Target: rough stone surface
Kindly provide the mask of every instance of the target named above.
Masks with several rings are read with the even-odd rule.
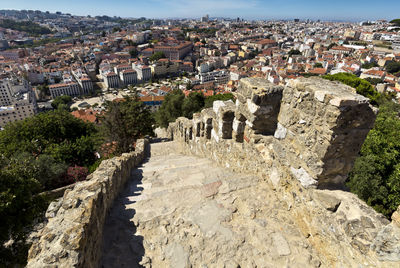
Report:
[[[170,124],[168,135],[175,138],[184,137],[185,142],[189,144],[191,151],[206,156],[211,154],[213,159],[222,164],[240,167],[239,171],[247,171],[240,168],[247,166],[249,170],[257,170],[261,167],[266,167],[263,171],[267,177],[271,175],[271,167],[275,167],[280,173],[278,177],[292,176],[297,178],[303,186],[323,188],[341,188],[349,173],[368,132],[373,126],[376,116],[376,112],[364,97],[355,93],[354,89],[342,84],[318,78],[298,79],[294,80],[286,87],[276,86],[260,78],[247,78],[241,80],[236,94],[237,98],[235,107],[231,102],[214,101],[214,107],[195,114],[195,120],[180,118],[174,123]],[[194,127],[199,132],[196,139],[192,139],[183,132]],[[207,128],[198,128],[197,125],[205,125]],[[239,160],[244,163],[231,163]]]
[[[98,267],[98,263],[101,256],[103,227],[106,214],[116,196],[118,196],[134,167],[141,163],[146,156],[146,149],[148,142],[144,140],[139,140],[136,147],[136,151],[111,159],[103,161],[99,167],[92,175],[90,180],[75,184],[74,188],[66,190],[63,197],[51,203],[46,213],[47,223],[40,233],[40,238],[32,244],[29,253],[27,267]]]
[[[293,185],[277,188],[255,175],[236,172],[229,168],[223,167],[209,159],[184,154],[183,143],[175,142],[151,144],[151,158],[135,171],[132,179],[111,209],[105,225],[103,257],[100,267],[279,267],[362,267],[397,267],[400,263],[386,259],[380,259],[370,247],[377,233],[388,224],[386,220],[352,194],[340,191],[305,189]]]

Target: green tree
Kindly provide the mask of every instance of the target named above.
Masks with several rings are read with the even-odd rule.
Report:
[[[138,55],[138,51],[135,49],[133,49],[129,51],[131,58],[136,58]]]
[[[385,101],[380,106],[380,110],[376,120],[374,128],[370,131],[361,149],[360,157],[356,159],[354,167],[349,177],[347,184],[351,191],[357,195],[375,209],[388,217],[395,211],[400,204],[400,120],[398,116],[400,112],[400,105],[389,101]]]
[[[205,108],[209,108],[213,106],[213,102],[217,100],[227,101],[228,100],[234,100],[235,98],[233,94],[231,93],[228,93],[224,94],[219,94],[211,96],[208,96],[205,100]]]
[[[0,27],[19,31],[23,31],[36,36],[47,34],[51,34],[51,30],[49,28],[43,27],[38,24],[31,21],[17,21],[9,19],[3,19],[1,20],[0,21]]]
[[[37,90],[39,90],[43,95],[48,96],[50,95],[50,91],[48,85],[39,85],[38,87],[37,85]]]
[[[389,22],[392,23],[398,26],[400,26],[400,19],[395,19]]]
[[[391,73],[392,74],[397,74],[397,72],[400,76],[400,62],[391,62],[387,64],[385,68],[387,72]]]
[[[44,196],[38,195],[42,188],[33,171],[30,167],[29,158],[24,161],[8,159],[4,157],[0,159],[0,215],[1,219],[0,224],[0,266],[5,267],[11,267],[25,264],[29,247],[26,243],[27,232],[34,219],[40,215],[46,208],[47,204]],[[4,244],[11,239],[12,243],[7,246]]]
[[[193,114],[200,111],[204,107],[205,101],[204,95],[202,93],[198,92],[191,92],[188,96],[188,97],[184,99],[182,106],[182,110],[183,116],[188,118],[191,119],[193,118]]]
[[[149,109],[144,103],[140,101],[137,95],[130,97],[126,97],[122,102],[109,102],[106,104],[107,110],[105,114],[101,119],[102,125],[103,123],[105,137],[108,142],[116,142],[116,153],[124,153],[132,150],[134,142],[138,139],[148,135],[153,135],[153,130],[152,128],[154,121]]]
[[[152,61],[156,61],[162,58],[166,58],[164,53],[162,52],[156,52],[148,58],[150,59],[148,60]]]
[[[378,83],[382,83],[385,82],[381,79],[377,78],[371,78],[369,77],[364,79],[370,83],[370,84],[375,85],[380,84]]]
[[[183,115],[182,109],[182,105],[185,98],[185,96],[181,90],[177,89],[175,89],[170,93],[166,95],[164,100],[161,106],[155,115],[156,121],[159,126],[166,128],[170,122],[174,122],[177,118]]]
[[[97,143],[97,131],[94,124],[85,122],[72,116],[70,113],[64,110],[49,111],[51,112],[41,113],[32,117],[6,125],[0,133],[0,156],[8,157],[25,152],[35,156],[39,156],[43,154],[49,155],[59,162],[67,163],[69,165],[89,165],[96,160],[94,154]]]
[[[323,67],[322,63],[318,62],[314,64],[314,68],[323,68]]]
[[[332,43],[326,48],[329,50],[333,47],[337,46],[337,44],[336,43]]]
[[[288,54],[289,56],[289,57],[293,55],[301,55],[301,52],[300,51],[296,49],[297,50],[291,49]]]
[[[70,105],[72,101],[72,97],[67,95],[63,95],[55,98],[54,99],[51,104],[54,109],[58,109],[60,108],[64,109],[69,110]]]
[[[361,67],[365,69],[369,69],[374,67],[378,67],[379,66],[376,62],[372,62],[370,63],[366,63],[362,64],[362,65]]]

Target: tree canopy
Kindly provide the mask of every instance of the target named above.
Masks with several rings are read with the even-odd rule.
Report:
[[[360,157],[356,159],[354,167],[350,175],[347,185],[353,193],[355,193],[369,205],[378,211],[389,217],[397,208],[400,204],[400,121],[399,117],[400,109],[400,105],[390,101],[386,101],[379,106],[380,110],[376,120],[374,128],[370,131],[361,149]]]
[[[161,106],[157,112],[155,116],[157,124],[164,128],[168,127],[169,123],[174,121],[179,117],[183,115],[182,110],[182,106],[185,96],[181,90],[177,89],[175,89],[170,93],[166,95],[164,100]]]
[[[6,157],[10,157],[16,154],[27,152],[34,156],[38,156],[42,154],[50,155],[59,162],[63,162],[72,165],[86,166],[94,163],[95,141],[94,136],[97,132],[93,124],[85,122],[72,116],[69,112],[61,110],[57,110],[39,114],[21,121],[14,122],[5,126],[3,131],[0,132],[0,155]]]
[[[389,22],[392,23],[398,26],[400,26],[400,19],[395,19]]]
[[[160,51],[158,52],[156,52],[148,58],[152,61],[156,61],[162,58],[166,58],[164,53]]]
[[[16,263],[23,264],[26,258],[28,247],[25,243],[25,236],[31,224],[36,217],[45,211],[47,204],[44,196],[38,194],[43,191],[50,190],[86,178],[88,168],[96,162],[95,151],[97,144],[97,132],[94,125],[73,117],[70,113],[61,109],[53,111],[39,114],[21,121],[7,124],[0,133],[0,218],[0,257],[1,265],[12,266]],[[14,242],[8,247],[4,247],[4,243],[10,239]]]
[[[209,108],[213,106],[213,102],[219,100],[225,101],[230,100],[234,100],[235,98],[233,94],[231,93],[227,93],[225,94],[219,94],[211,96],[208,96],[205,101],[205,107],[203,108]]]
[[[72,97],[67,95],[61,95],[63,96],[58,96],[55,98],[54,99],[51,104],[54,109],[62,109],[69,110],[69,107],[72,101]]]
[[[148,107],[146,107],[144,103],[139,100],[138,96],[126,97],[122,100],[118,102],[110,102],[106,103],[107,111],[101,119],[103,126],[104,136],[107,142],[116,142],[116,153],[123,153],[131,151],[136,140],[147,135],[153,135],[153,126],[154,120]]]
[[[189,97],[185,98],[182,104],[182,112],[183,116],[192,119],[194,113],[201,111],[205,104],[205,100],[204,95],[200,92],[192,92],[187,96]]]
[[[288,54],[289,56],[289,57],[293,55],[301,55],[301,52],[299,50],[295,49],[296,50],[292,49],[291,49]]]
[[[14,30],[26,32],[33,35],[37,35],[50,34],[51,30],[47,28],[43,27],[38,24],[31,21],[17,21],[9,19],[3,19],[1,20],[0,21],[0,27]]]
[[[155,115],[156,121],[158,125],[164,128],[168,127],[169,123],[173,122],[179,117],[183,116],[191,119],[194,113],[199,112],[204,108],[212,107],[214,101],[219,100],[227,100],[234,99],[234,95],[230,93],[226,94],[220,94],[206,97],[200,92],[191,92],[186,99],[182,91],[177,89],[172,92],[166,95],[165,99],[160,108]]]
[[[399,75],[400,77],[400,62],[391,62],[387,64],[385,68],[387,72],[388,72],[392,74]]]

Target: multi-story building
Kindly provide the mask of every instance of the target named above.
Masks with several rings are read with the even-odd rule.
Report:
[[[206,73],[202,73],[196,76],[197,80],[198,78],[200,82],[202,84],[209,82],[214,82],[218,84],[223,84],[228,82],[230,78],[230,76],[229,71],[223,70],[219,70],[221,71],[215,71]]]
[[[114,67],[114,72],[118,74],[119,75],[121,71],[126,70],[132,69],[131,68],[131,66],[127,64],[122,64]]]
[[[76,83],[70,82],[72,83],[63,83],[51,85],[49,87],[50,92],[51,96],[53,99],[59,96],[66,95],[67,95],[72,97],[81,95],[80,88],[78,84]]]
[[[11,105],[12,101],[12,91],[10,81],[7,79],[3,79],[1,80],[0,81],[0,106],[7,106]]]
[[[4,127],[7,123],[22,120],[37,113],[37,105],[35,95],[32,90],[29,84],[22,80],[23,83],[12,83],[9,79],[0,80],[0,128]]]
[[[119,88],[119,79],[118,75],[114,72],[108,72],[105,76],[104,82],[105,82],[107,88]]]
[[[166,57],[171,60],[179,60],[184,58],[188,53],[192,51],[193,46],[192,42],[186,41],[188,42],[177,43],[158,45],[154,47],[154,53],[159,52],[163,52]]]
[[[138,80],[137,76],[137,72],[135,70],[131,69],[129,69],[121,71],[119,75],[120,77],[121,82],[126,86],[129,85],[136,84]]]
[[[151,69],[149,66],[137,64],[133,63],[132,66],[135,71],[136,69],[138,80],[145,81],[146,81],[150,80],[152,76]]]
[[[7,50],[0,52],[0,55],[7,59],[16,60],[25,56],[25,51],[21,49],[17,49],[19,50]]]
[[[86,95],[90,94],[93,90],[93,84],[90,78],[86,76],[83,76],[81,79],[77,80],[79,84],[81,87],[81,91],[82,95]]]
[[[91,80],[87,74],[80,68],[76,69],[72,69],[72,74],[78,83],[81,88],[81,93],[82,95],[86,95],[90,94],[93,90],[93,84]],[[64,82],[66,82],[65,79]]]

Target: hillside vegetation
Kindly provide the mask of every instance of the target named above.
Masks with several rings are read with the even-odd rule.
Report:
[[[39,36],[37,35],[50,34],[51,30],[47,28],[43,27],[38,24],[31,21],[16,21],[9,19],[2,19],[4,20],[0,20],[0,27],[25,32],[29,34]]]
[[[372,103],[380,108],[376,119],[374,127],[369,133],[363,145],[359,156],[356,160],[346,185],[349,187],[350,191],[356,194],[376,210],[389,218],[400,204],[400,105],[391,101],[391,97],[385,94],[381,94],[374,90],[373,86],[367,81],[350,74],[343,74],[338,74],[325,76],[326,79],[340,81],[355,88],[359,94],[370,98]]]

